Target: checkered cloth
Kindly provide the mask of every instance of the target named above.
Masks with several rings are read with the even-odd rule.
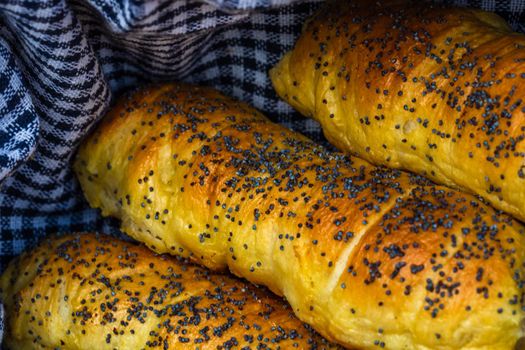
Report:
[[[73,154],[81,139],[104,114],[114,97],[124,89],[151,81],[178,80],[213,86],[258,108],[274,119],[323,143],[319,126],[314,121],[301,118],[288,106],[276,97],[266,73],[293,44],[305,19],[320,5],[319,0],[294,1],[290,0],[208,0],[204,2],[185,0],[29,0],[1,0],[0,5],[0,272],[6,261],[45,235],[56,232],[83,231],[119,232],[116,220],[102,218],[98,211],[89,208],[83,197],[69,165]],[[499,13],[517,30],[525,31],[525,0],[457,0],[443,2],[482,8]]]

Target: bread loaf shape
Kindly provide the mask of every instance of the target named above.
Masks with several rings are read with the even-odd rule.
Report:
[[[257,111],[212,89],[175,84],[138,90],[120,100],[91,136],[81,146],[75,162],[75,169],[88,201],[105,214],[122,219],[122,229],[157,252],[180,254],[216,270],[229,269],[235,274],[286,297],[298,317],[326,337],[347,346],[365,349],[512,349],[525,332],[520,324],[524,317],[524,228],[520,223],[492,209],[475,198],[396,170],[375,167],[358,158],[328,151],[301,135],[271,122]]]
[[[351,152],[375,164],[411,171],[425,176],[439,183],[480,195],[496,207],[523,221],[525,217],[525,82],[525,36],[512,31],[502,19],[495,14],[467,8],[447,8],[421,1],[341,1],[329,3],[308,22],[295,46],[269,73],[278,94],[303,114],[319,121],[328,140],[342,150]]]
[[[46,241],[34,250],[23,255],[11,263],[0,279],[2,300],[7,310],[6,346],[12,350],[37,349],[211,349],[337,349],[335,345],[329,343],[296,318],[288,305],[271,294],[233,277],[214,273],[173,257],[157,255],[143,246],[102,235],[85,234],[67,236]]]

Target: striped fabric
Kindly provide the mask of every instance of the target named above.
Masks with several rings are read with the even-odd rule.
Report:
[[[300,31],[302,23],[320,4],[319,0],[208,0],[201,2],[186,0],[151,0],[143,2],[129,0],[1,0],[0,5],[0,272],[7,260],[44,236],[56,232],[99,230],[108,233],[118,234],[118,223],[114,220],[101,218],[98,212],[89,208],[69,167],[70,161],[80,141],[104,114],[114,97],[127,88],[152,81],[179,80],[213,86],[255,106],[274,119],[323,143],[319,126],[314,121],[301,118],[275,96],[268,79],[267,71],[293,44]],[[525,0],[446,0],[442,2],[482,8],[497,12],[509,21],[516,30],[525,31]]]

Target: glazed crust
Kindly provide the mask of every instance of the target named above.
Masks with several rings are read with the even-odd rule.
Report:
[[[311,19],[291,52],[287,53],[270,73],[273,84],[278,94],[303,114],[319,121],[328,140],[342,150],[351,152],[373,163],[411,171],[428,177],[437,182],[482,196],[494,206],[525,221],[525,104],[522,99],[525,94],[525,36],[512,31],[502,19],[494,14],[473,9],[445,8],[422,1],[345,2],[330,3]]]
[[[159,256],[143,246],[102,235],[72,235],[47,241],[37,248],[13,261],[0,279],[2,291],[1,296],[7,311],[7,324],[6,341],[8,348],[15,350],[33,349],[232,349],[337,349],[296,318],[285,302],[268,293],[233,277],[214,273],[173,257]]]
[[[251,107],[207,88],[171,84],[141,90],[122,98],[97,129],[81,146],[75,162],[75,169],[88,201],[107,215],[121,218],[123,230],[158,252],[184,255],[215,270],[229,269],[236,274],[285,296],[300,319],[310,324],[323,335],[344,345],[367,349],[382,347],[393,349],[511,349],[523,333],[520,323],[523,318],[524,227],[506,215],[497,212],[475,198],[399,171],[375,167],[360,159],[328,151],[301,135],[271,122]]]

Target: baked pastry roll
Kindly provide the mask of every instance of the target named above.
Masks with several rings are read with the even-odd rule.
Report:
[[[321,334],[346,346],[368,349],[383,347],[391,349],[512,349],[524,332],[520,325],[524,315],[524,228],[520,223],[494,210],[475,198],[400,171],[376,167],[358,158],[330,152],[301,135],[271,122],[253,108],[229,98],[212,89],[179,84],[170,84],[137,91],[120,100],[80,149],[75,162],[75,169],[88,201],[105,214],[122,219],[122,229],[157,252],[183,255],[214,270],[230,269],[234,273],[286,297],[298,317],[311,325]]]
[[[273,84],[278,94],[303,114],[319,121],[328,140],[342,150],[351,152],[375,164],[411,171],[425,176],[439,183],[482,196],[495,207],[507,212],[521,220],[525,220],[525,90],[525,36],[512,31],[504,21],[495,14],[467,8],[447,8],[421,1],[349,1],[330,2],[306,24],[293,50],[285,55],[270,73]]]
[[[157,255],[143,246],[102,235],[85,234],[68,236],[46,241],[34,250],[23,255],[11,263],[0,279],[1,297],[7,311],[6,346],[12,350],[38,349],[231,349],[337,349],[307,326],[299,321],[286,303],[267,292],[230,276],[217,274],[175,258]]]

